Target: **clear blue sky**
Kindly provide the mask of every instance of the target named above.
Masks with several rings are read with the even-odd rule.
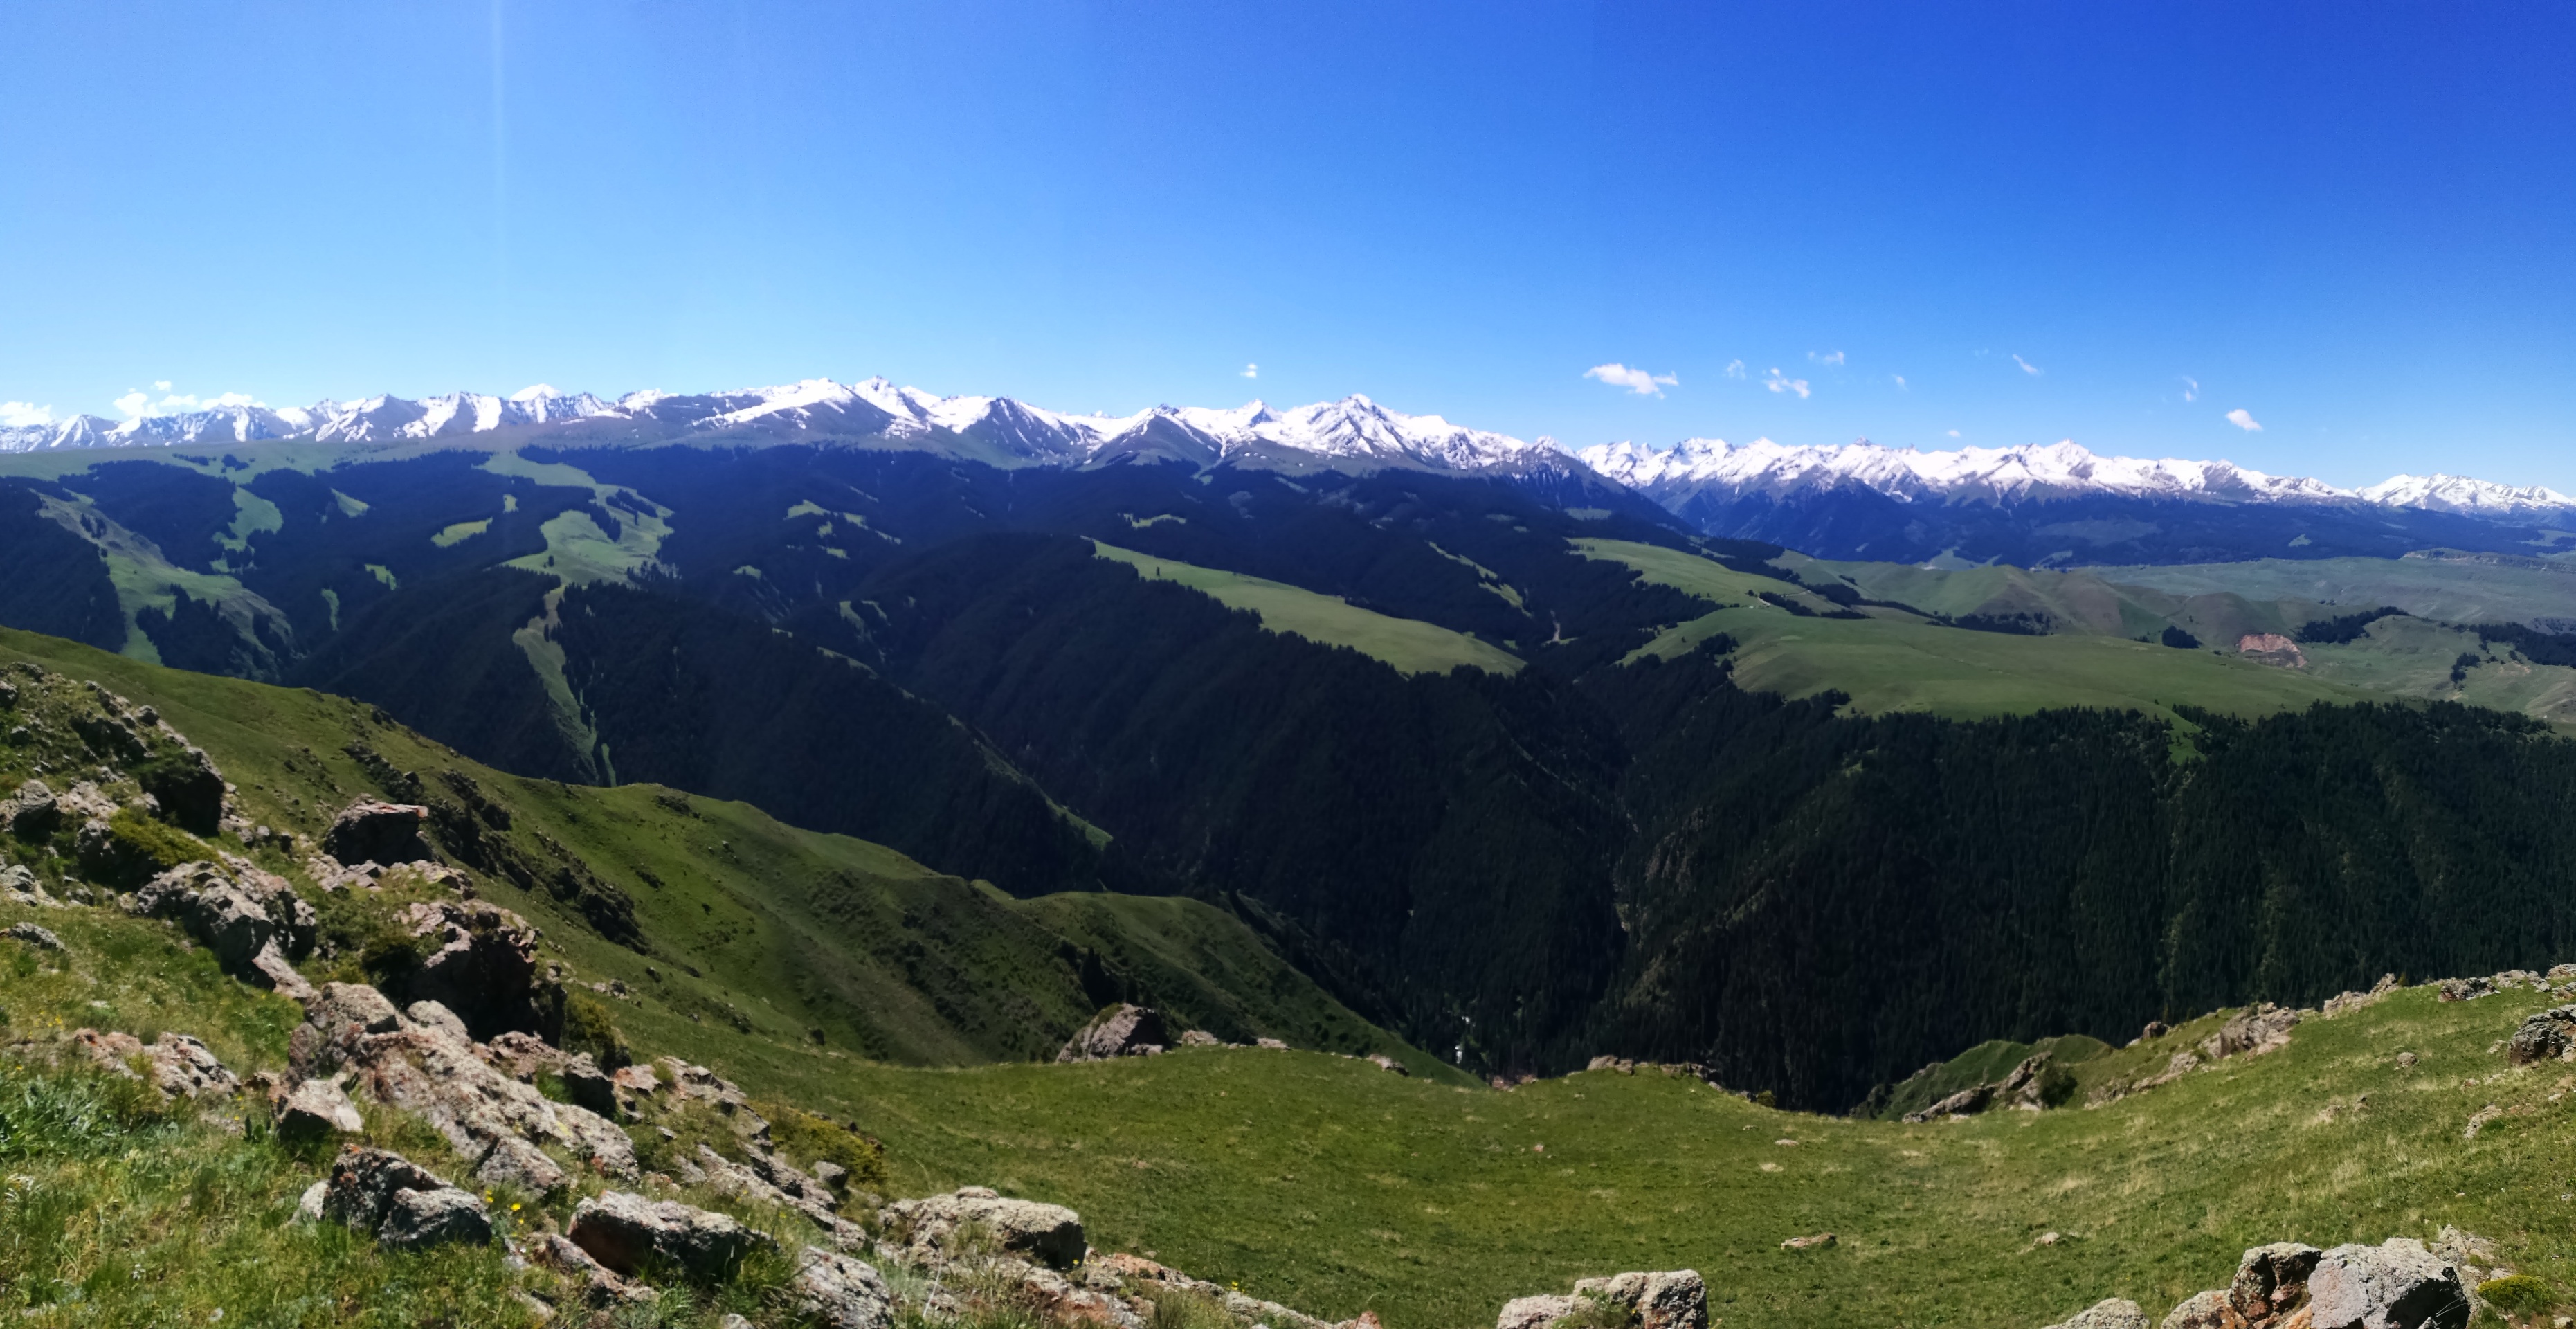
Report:
[[[384,391],[698,389],[878,373],[940,392],[1000,392],[1071,411],[1370,394],[1392,407],[1577,444],[1617,438],[1996,446],[2071,437],[2099,451],[2210,457],[2353,484],[2427,468],[2576,490],[2576,15],[2568,3],[1536,5],[1264,4],[139,4],[15,0],[0,19],[0,399],[107,415],[130,389],[297,404]],[[1649,396],[1583,376],[1611,362],[1677,380]]]

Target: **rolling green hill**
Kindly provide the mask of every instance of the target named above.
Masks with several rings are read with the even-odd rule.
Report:
[[[1516,672],[1524,664],[1519,658],[1468,635],[1425,622],[1391,616],[1351,605],[1344,600],[1266,579],[1163,559],[1095,541],[1100,557],[1132,566],[1149,579],[1172,581],[1204,593],[1228,607],[1254,612],[1269,631],[1295,634],[1323,644],[1348,646],[1407,673],[1443,672],[1462,666],[1505,674]]]

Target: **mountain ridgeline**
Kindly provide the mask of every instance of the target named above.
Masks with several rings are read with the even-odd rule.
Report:
[[[1727,1083],[1834,1110],[1979,1040],[2083,1033],[2122,1043],[2141,1025],[2255,999],[2308,1002],[2385,973],[2478,973],[2576,950],[2576,911],[2555,887],[2576,869],[2576,746],[2534,720],[2447,703],[2304,705],[2263,715],[2081,708],[1969,718],[1855,713],[1830,689],[1793,701],[1737,686],[1731,638],[1644,651],[1736,594],[1805,625],[1902,610],[1784,566],[1780,546],[1708,538],[1648,502],[1567,479],[1383,468],[1356,474],[1136,457],[1092,467],[1004,467],[925,450],[790,444],[349,452],[278,442],[67,465],[0,483],[0,543],[35,573],[0,591],[0,621],[192,668],[350,695],[492,767],[575,785],[653,784],[753,805],[793,826],[863,838],[1054,912],[1145,895],[1209,904],[1351,1011],[1481,1074],[1560,1070],[1600,1053],[1707,1064]],[[1717,589],[1690,590],[1586,551],[1606,544],[1693,560]],[[2387,615],[2323,608],[2312,643],[2368,641]],[[2557,668],[2548,633],[2509,625],[2480,638]],[[1901,614],[1929,642],[1978,616]]]

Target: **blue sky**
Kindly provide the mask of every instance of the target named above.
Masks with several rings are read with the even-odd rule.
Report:
[[[2071,438],[2099,451],[2212,457],[2351,484],[2430,468],[2576,490],[2576,9],[2563,4],[1508,5],[1272,4],[52,4],[21,0],[0,13],[0,400],[115,417],[118,397],[245,393],[275,405],[386,392],[697,389],[878,373],[940,392],[1000,392],[1068,411],[1369,394],[1390,406],[1526,436],[1996,446]],[[1584,376],[1605,364],[1643,372],[1632,387]]]

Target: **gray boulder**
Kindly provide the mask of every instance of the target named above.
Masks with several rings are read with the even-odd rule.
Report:
[[[675,1263],[701,1279],[726,1277],[752,1250],[774,1246],[773,1239],[745,1227],[729,1217],[669,1201],[652,1202],[632,1193],[611,1191],[580,1202],[567,1228],[567,1235],[599,1264],[622,1275],[632,1275],[649,1259],[658,1258]]]
[[[1009,1255],[1060,1270],[1072,1268],[1082,1260],[1087,1245],[1078,1213],[1062,1206],[1002,1198],[988,1188],[966,1187],[947,1195],[899,1201],[880,1210],[880,1224],[897,1243],[911,1248],[916,1263],[938,1263],[976,1252],[963,1249],[963,1238],[969,1230],[981,1230],[996,1248],[991,1253]]]
[[[2376,1247],[2351,1243],[2324,1252],[2307,1282],[2312,1329],[2466,1329],[2472,1305],[2453,1265],[2428,1251],[2422,1242],[2408,1238],[2391,1238]]]
[[[449,1011],[478,1037],[490,1037],[506,1031],[541,1032],[548,1023],[538,998],[539,935],[515,912],[481,901],[414,902],[401,914],[402,922],[423,945],[424,957],[404,981],[403,992],[411,1000],[432,1002]]]
[[[2522,1065],[2564,1057],[2576,1046],[2576,1005],[2563,1005],[2528,1016],[2508,1040],[2506,1052],[2510,1065]]]
[[[1707,1329],[1707,1293],[1701,1274],[1692,1270],[1673,1271],[1621,1273],[1612,1277],[1582,1280],[1575,1284],[1575,1293],[1624,1309],[1628,1314],[1628,1323],[1640,1329]]]
[[[2150,1323],[2139,1304],[2125,1299],[2111,1298],[2099,1302],[2049,1329],[2150,1329]]]
[[[1099,1013],[1070,1039],[1059,1052],[1057,1062],[1064,1063],[1107,1059],[1122,1056],[1159,1054],[1171,1041],[1163,1015],[1153,1009],[1124,1002]]]
[[[291,1140],[317,1139],[336,1134],[360,1134],[366,1129],[362,1116],[339,1085],[327,1079],[306,1079],[278,1100],[275,1111],[275,1130],[280,1137]]]
[[[848,1256],[807,1246],[800,1255],[797,1269],[786,1287],[787,1300],[798,1313],[829,1329],[887,1329],[894,1319],[894,1298],[884,1279],[872,1266]]]
[[[350,805],[335,818],[323,837],[324,851],[342,863],[355,864],[371,862],[387,866],[430,859],[430,853],[419,832],[429,813],[426,807],[363,798]]]
[[[2161,1322],[2159,1329],[2242,1329],[2246,1321],[2232,1309],[2226,1291],[2203,1291],[2175,1306]]]
[[[1583,1300],[1573,1295],[1551,1294],[1518,1298],[1506,1303],[1498,1316],[1495,1329],[1546,1329],[1549,1325],[1581,1308]]]
[[[490,1217],[477,1197],[456,1187],[429,1190],[401,1189],[393,1193],[377,1232],[379,1243],[393,1250],[419,1250],[450,1243],[489,1244],[493,1235]]]
[[[238,977],[297,994],[304,982],[294,974],[290,961],[309,952],[315,937],[318,916],[279,878],[240,860],[224,865],[207,862],[188,863],[159,874],[136,891],[128,910],[138,915],[172,919],[213,952],[225,969]]]
[[[61,951],[66,949],[59,937],[48,929],[34,923],[22,922],[7,928],[6,936],[46,951]]]
[[[2300,1306],[2308,1294],[2308,1282],[2323,1253],[2317,1248],[2292,1241],[2251,1248],[2243,1253],[2237,1273],[2227,1294],[2230,1307],[2246,1320],[2258,1322],[2270,1316],[2285,1315]]]
[[[82,1028],[71,1033],[70,1042],[101,1068],[129,1078],[145,1078],[167,1099],[227,1096],[240,1088],[240,1082],[200,1040],[188,1035],[164,1031],[153,1044],[145,1045],[129,1033]]]
[[[30,839],[40,839],[51,835],[59,826],[63,816],[58,798],[42,779],[29,779],[19,786],[13,797],[0,805],[0,819],[11,833]]]
[[[1920,1123],[1958,1115],[1970,1115],[1983,1110],[1994,1097],[1995,1085],[1981,1084],[1954,1093],[1915,1113],[1906,1115],[1903,1120],[1908,1123]]]
[[[570,1175],[549,1156],[525,1140],[515,1135],[499,1135],[477,1168],[475,1177],[486,1184],[509,1185],[530,1193],[543,1195],[565,1185]]]

